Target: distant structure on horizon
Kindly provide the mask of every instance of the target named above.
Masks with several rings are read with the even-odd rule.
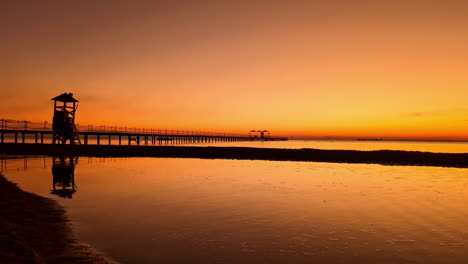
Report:
[[[73,93],[64,93],[51,99],[54,101],[54,112],[52,125],[53,131],[53,137],[52,144],[65,144],[68,140],[72,145],[77,144],[81,144],[77,131],[75,124],[75,119],[76,111],[78,106],[77,104],[79,101],[73,97]]]
[[[261,139],[265,139],[269,138],[270,134],[271,133],[267,130],[252,130],[250,131],[249,132],[249,136],[257,137],[259,136],[255,133],[259,133]]]

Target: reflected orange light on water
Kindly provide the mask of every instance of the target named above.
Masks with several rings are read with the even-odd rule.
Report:
[[[199,259],[209,262],[236,263],[352,263],[442,263],[462,263],[468,256],[465,249],[468,211],[466,207],[468,176],[466,169],[359,164],[185,159],[156,158],[100,159],[80,158],[75,170],[75,181],[78,190],[70,200],[49,194],[52,182],[50,163],[51,158],[47,157],[45,163],[42,158],[28,159],[28,171],[22,171],[24,160],[9,160],[5,176],[25,190],[54,199],[66,207],[79,238],[104,251],[111,257],[133,263],[146,263],[165,262],[183,263]]]

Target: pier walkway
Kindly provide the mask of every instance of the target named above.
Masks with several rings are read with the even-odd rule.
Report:
[[[268,141],[287,140],[287,138],[273,137],[261,137],[244,134],[224,132],[193,131],[185,130],[153,129],[123,127],[100,125],[102,126],[88,125],[81,125],[77,124],[76,127],[82,145],[120,145],[161,144],[165,143],[178,144],[220,142],[251,141]],[[52,143],[52,137],[53,133],[52,124],[47,122],[39,123],[35,123],[27,121],[0,119],[0,143],[11,143],[22,144],[26,143],[43,144],[48,144]]]

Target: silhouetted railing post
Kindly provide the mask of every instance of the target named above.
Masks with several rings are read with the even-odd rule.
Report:
[[[4,143],[4,130],[3,132],[4,128],[4,121],[5,120],[1,119],[1,126],[0,139],[0,143]],[[0,169],[2,169],[1,167]]]

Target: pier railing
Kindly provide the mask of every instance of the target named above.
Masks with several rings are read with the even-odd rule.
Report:
[[[252,137],[251,135],[247,134],[227,132],[207,131],[192,130],[170,129],[140,128],[132,127],[101,125],[91,125],[77,124],[76,128],[78,132],[101,133],[139,134],[149,134],[175,136],[203,136],[226,137]],[[44,122],[33,122],[24,120],[0,119],[0,130],[12,130],[35,131],[52,131],[52,124],[46,121]]]

